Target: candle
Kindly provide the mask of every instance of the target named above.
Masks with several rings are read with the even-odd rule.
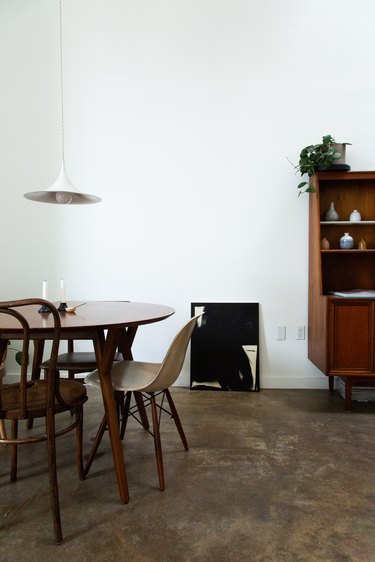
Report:
[[[63,279],[61,279],[60,284],[60,301],[61,303],[65,303],[66,302],[65,291],[65,284]]]
[[[48,296],[48,283],[45,279],[43,282],[42,294],[42,298],[46,300],[47,300]]]

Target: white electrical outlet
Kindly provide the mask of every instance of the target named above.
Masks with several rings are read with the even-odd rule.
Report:
[[[305,340],[305,326],[303,325],[299,325],[301,326],[297,326],[297,330],[296,339],[299,340]]]
[[[277,340],[286,340],[286,326],[278,326],[277,329]]]

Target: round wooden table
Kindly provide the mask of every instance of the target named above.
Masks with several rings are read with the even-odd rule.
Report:
[[[121,500],[126,504],[129,499],[128,488],[114,396],[111,380],[111,369],[115,353],[118,349],[123,355],[124,359],[132,359],[131,347],[139,326],[156,322],[166,319],[176,312],[171,307],[157,304],[120,301],[92,301],[80,306],[74,313],[60,312],[61,324],[61,339],[72,340],[89,340],[93,341],[101,384],[101,388],[117,481]],[[34,354],[32,370],[32,376],[39,376],[40,365],[43,359],[44,342],[50,338],[53,331],[52,322],[49,313],[39,313],[35,307],[24,307],[22,311],[29,323],[31,330],[31,336],[34,342]],[[16,340],[22,336],[19,325],[13,318],[2,314],[0,329],[0,364],[5,353],[8,340]],[[69,302],[69,305],[80,304]]]

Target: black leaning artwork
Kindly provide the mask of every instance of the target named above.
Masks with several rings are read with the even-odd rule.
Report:
[[[191,316],[204,312],[203,316],[199,319],[191,339],[191,389],[196,390],[249,391],[259,391],[259,303],[191,303]]]

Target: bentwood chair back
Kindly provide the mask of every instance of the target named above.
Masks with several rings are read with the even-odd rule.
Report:
[[[41,299],[26,299],[4,302],[0,302],[0,319],[5,315],[14,319],[16,325],[20,326],[21,336],[17,335],[17,339],[22,339],[22,362],[20,370],[19,381],[11,384],[1,384],[0,389],[0,420],[10,420],[10,436],[4,431],[0,438],[0,442],[9,447],[11,454],[11,467],[10,480],[14,483],[17,479],[17,454],[18,446],[36,443],[42,441],[46,441],[50,487],[50,493],[55,539],[58,544],[62,542],[62,534],[56,466],[56,437],[63,435],[72,430],[76,429],[76,458],[79,476],[82,480],[85,476],[82,461],[82,427],[83,405],[87,399],[86,388],[77,381],[59,378],[56,365],[61,333],[61,326],[59,314],[55,306],[51,302]],[[26,315],[25,306],[32,306],[38,310],[43,304],[49,307],[48,315],[53,318],[53,333],[50,338],[52,343],[49,361],[49,367],[43,380],[29,380],[28,365],[30,361],[30,340],[33,336]],[[45,418],[45,428],[32,431],[19,431],[19,421],[32,419]],[[64,412],[74,413],[74,419],[69,414],[64,421],[65,425],[57,429],[55,416]]]
[[[61,371],[67,371],[69,380],[70,379],[84,382],[84,377],[77,377],[77,375],[88,373],[97,368],[97,364],[95,352],[80,352],[74,351],[74,340],[68,340],[67,345],[68,349],[66,353],[62,353],[57,356],[55,369],[61,376]],[[40,377],[40,370],[42,370],[45,377],[50,367],[50,358],[46,358],[39,366],[39,370],[34,373],[34,380],[38,380]],[[33,419],[29,418],[26,426],[30,429],[33,427]],[[115,359],[121,359],[120,354],[116,354]]]
[[[175,337],[170,346],[162,363],[150,363],[135,361],[120,361],[112,366],[112,382],[116,398],[122,400],[119,406],[122,413],[121,437],[124,437],[128,415],[134,416],[143,426],[141,421],[135,415],[139,410],[139,404],[130,408],[131,393],[140,393],[143,397],[143,407],[151,406],[155,452],[156,456],[160,490],[164,490],[165,484],[160,434],[160,416],[163,411],[168,413],[174,420],[185,450],[188,450],[188,444],[173,400],[169,389],[176,380],[181,371],[185,358],[188,345],[199,315],[197,315],[188,321]],[[87,475],[105,430],[105,417],[100,426],[91,451],[85,470]],[[85,382],[94,386],[99,386],[98,371],[95,371],[86,377]],[[167,398],[170,411],[167,410],[164,404],[164,397]],[[159,403],[155,400],[159,396]]]

